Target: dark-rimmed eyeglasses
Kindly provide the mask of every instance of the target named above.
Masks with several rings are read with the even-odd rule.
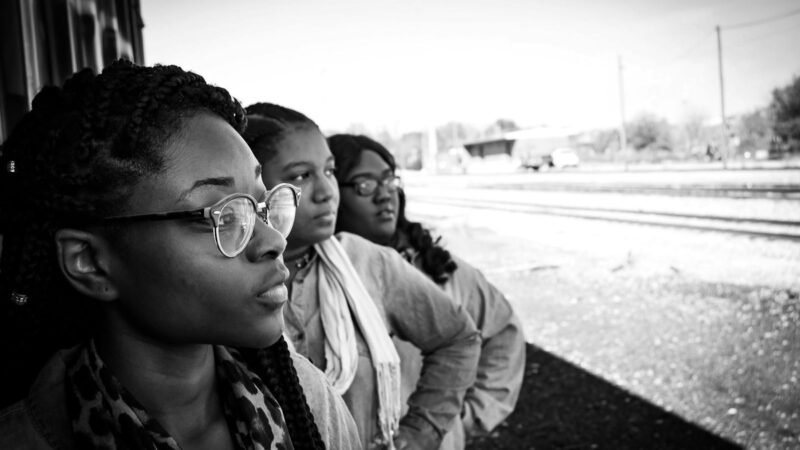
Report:
[[[359,179],[355,181],[340,183],[339,187],[351,187],[355,189],[356,193],[360,196],[372,196],[380,186],[385,186],[389,192],[395,192],[397,189],[402,187],[402,181],[400,177],[396,175],[391,175],[381,180],[374,178],[367,178]]]
[[[194,210],[151,213],[147,214],[109,217],[101,219],[105,222],[131,222],[153,220],[172,220],[196,218],[206,218],[212,221],[214,240],[220,252],[227,257],[232,258],[237,256],[245,249],[253,234],[257,217],[277,231],[285,238],[289,235],[293,225],[300,196],[300,189],[288,183],[282,183],[277,185],[268,192],[264,202],[258,202],[249,194],[237,193],[227,196],[211,206]]]

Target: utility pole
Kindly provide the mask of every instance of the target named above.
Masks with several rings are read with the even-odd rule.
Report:
[[[724,168],[727,168],[728,152],[727,123],[725,111],[725,96],[724,89],[723,66],[722,51],[721,34],[721,30],[720,26],[716,26],[718,49],[718,64],[719,70],[720,92],[722,138],[721,145],[721,150]]]
[[[624,159],[626,157],[626,169],[627,167],[627,156],[625,151],[627,147],[627,139],[625,127],[625,105],[624,94],[623,71],[622,55],[618,55],[618,72],[619,94],[620,120],[620,148],[619,150]]]
[[[437,170],[437,161],[436,156],[438,152],[437,145],[437,135],[436,126],[432,123],[428,125],[427,136],[427,151],[423,160],[423,167],[424,171],[430,174],[436,174]]]

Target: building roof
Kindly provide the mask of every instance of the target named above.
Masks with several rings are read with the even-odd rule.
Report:
[[[540,126],[531,128],[507,132],[503,133],[502,135],[470,142],[463,145],[466,147],[512,141],[532,139],[542,139],[563,138],[569,136],[574,136],[581,133],[578,129],[570,127],[562,127]]]

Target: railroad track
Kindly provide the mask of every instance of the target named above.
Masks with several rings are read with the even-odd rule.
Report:
[[[636,209],[605,208],[576,206],[561,206],[550,204],[539,204],[522,201],[438,196],[425,196],[423,197],[413,197],[412,204],[423,203],[471,209],[480,209],[529,214],[537,214],[644,225],[727,233],[767,238],[800,241],[800,221],[692,214]]]
[[[472,188],[514,190],[520,191],[573,192],[585,192],[678,196],[742,198],[800,199],[800,185],[794,184],[754,185],[742,184],[716,185],[692,184],[656,185],[637,184],[551,183],[508,183],[488,185],[484,184],[475,184],[468,187]]]

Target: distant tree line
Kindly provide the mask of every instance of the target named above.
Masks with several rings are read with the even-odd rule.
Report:
[[[796,76],[792,83],[782,88],[774,89],[772,97],[772,101],[770,109],[772,116],[774,130],[776,135],[782,139],[800,141],[800,77]]]
[[[678,124],[671,124],[664,118],[651,113],[641,113],[625,124],[628,148],[621,150],[619,129],[613,128],[587,131],[575,139],[579,151],[586,159],[639,160],[704,156],[711,150],[721,147],[723,133],[718,122],[710,123],[709,115],[701,111],[689,111]],[[774,89],[768,106],[728,119],[727,144],[730,148],[729,156],[766,148],[778,141],[800,153],[800,77],[796,76],[788,85]],[[457,121],[451,121],[436,127],[436,145],[439,152],[444,152],[469,142],[501,138],[504,134],[521,128],[513,119],[501,118],[483,127]],[[429,143],[428,134],[424,131],[406,133],[396,136],[384,129],[372,130],[361,124],[352,124],[344,132],[356,134],[367,134],[382,143],[394,153],[401,167],[415,169],[420,167]]]

